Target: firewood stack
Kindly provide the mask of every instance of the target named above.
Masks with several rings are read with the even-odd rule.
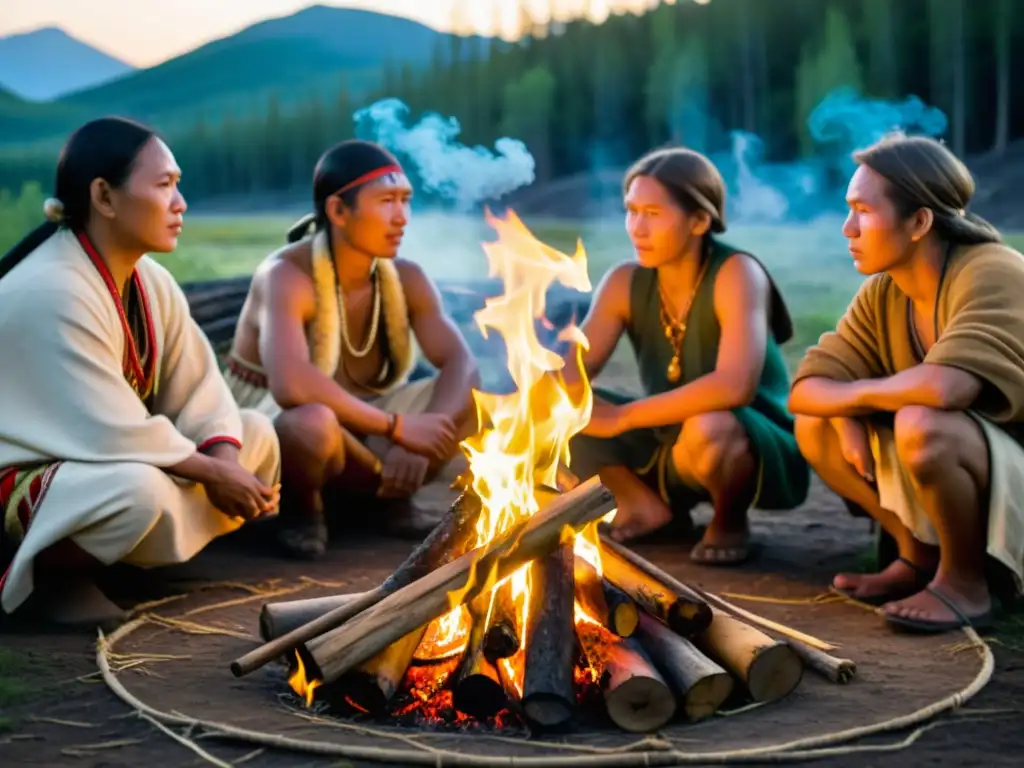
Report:
[[[690,722],[710,717],[731,698],[764,703],[786,697],[800,682],[806,661],[817,670],[839,661],[804,643],[776,639],[724,608],[725,602],[684,585],[622,545],[596,534],[598,522],[616,506],[610,493],[595,478],[547,499],[537,514],[482,547],[470,549],[482,504],[470,491],[464,491],[437,527],[388,579],[368,592],[265,604],[258,623],[264,644],[232,663],[235,676],[245,675],[273,660],[282,658],[291,666],[290,686],[310,703],[318,700],[384,718],[412,713],[429,721],[501,724],[511,718],[540,730],[565,726],[585,715],[588,701],[597,699],[614,725],[629,732],[652,732],[678,716]],[[517,610],[509,577],[525,565],[531,569],[526,611]],[[442,650],[436,647],[440,619],[462,615],[459,641]],[[574,535],[586,530],[600,554],[600,572],[574,549]]]

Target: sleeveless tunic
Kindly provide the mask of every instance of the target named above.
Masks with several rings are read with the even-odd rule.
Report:
[[[771,278],[770,331],[762,375],[753,402],[731,411],[745,430],[759,468],[754,506],[768,510],[792,509],[806,500],[811,472],[796,444],[793,417],[787,406],[790,387],[789,375],[780,346],[793,336],[792,322],[783,300]],[[714,240],[706,257],[710,260],[687,317],[687,330],[680,353],[681,378],[675,383],[668,381],[667,370],[674,352],[661,322],[661,306],[656,269],[637,267],[632,275],[630,295],[630,319],[626,327],[645,395],[654,396],[682,386],[715,370],[721,331],[714,309],[714,284],[722,264],[738,250]],[[588,476],[604,466],[617,465],[629,467],[659,492],[663,499],[676,510],[687,509],[708,498],[705,490],[686,485],[671,462],[671,448],[680,436],[682,424],[633,431],[609,439],[577,434],[570,446],[572,466],[578,475]],[[624,404],[637,398],[620,392],[595,386],[595,396],[616,404]]]

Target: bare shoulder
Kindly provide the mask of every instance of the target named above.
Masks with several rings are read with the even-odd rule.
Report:
[[[633,277],[640,265],[630,261],[617,264],[611,267],[602,277],[595,289],[594,304],[599,302],[602,306],[628,314],[630,302],[630,296]]]
[[[770,289],[770,278],[765,268],[759,260],[750,254],[743,251],[735,251],[724,260],[721,266],[716,279],[716,289],[726,291],[730,293],[738,289],[748,289],[767,294]]]
[[[393,262],[409,304],[414,307],[419,306],[432,305],[440,300],[439,289],[434,281],[419,264],[406,259],[396,258]]]
[[[313,300],[315,296],[315,289],[312,271],[312,250],[308,239],[295,243],[289,244],[270,254],[258,267],[253,277],[253,292],[259,296],[274,295],[294,301]]]

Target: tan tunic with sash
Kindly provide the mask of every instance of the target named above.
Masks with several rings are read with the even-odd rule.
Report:
[[[989,448],[990,470],[987,552],[1012,572],[1018,589],[1024,592],[1024,448],[1020,447],[1024,431],[1024,256],[1003,244],[986,244],[955,249],[940,288],[937,341],[924,355],[911,326],[911,302],[887,275],[872,276],[864,283],[834,331],[823,334],[817,345],[809,349],[796,374],[794,383],[810,376],[849,381],[890,376],[923,363],[955,367],[970,372],[983,382],[982,393],[970,412],[981,427]],[[920,505],[911,479],[897,457],[892,429],[869,421],[869,432],[876,465],[876,477],[881,506],[894,512],[918,540],[937,545],[937,533]]]

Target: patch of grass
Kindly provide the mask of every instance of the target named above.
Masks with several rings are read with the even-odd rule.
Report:
[[[29,675],[26,669],[27,664],[21,656],[9,650],[0,648],[0,709],[22,703],[33,690],[28,681]]]

